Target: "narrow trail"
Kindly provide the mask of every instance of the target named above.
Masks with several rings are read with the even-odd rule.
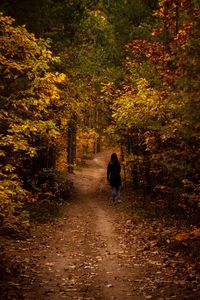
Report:
[[[75,187],[75,192],[71,199],[66,205],[63,217],[57,219],[55,223],[38,227],[39,234],[36,233],[28,239],[5,242],[5,250],[19,262],[21,267],[19,278],[8,283],[12,287],[3,300],[11,299],[30,300],[58,300],[62,299],[71,300],[137,300],[150,299],[154,300],[189,299],[198,300],[190,296],[190,289],[182,294],[183,286],[181,280],[174,281],[178,273],[175,269],[166,267],[173,264],[173,258],[166,258],[159,248],[155,248],[156,243],[152,232],[150,238],[145,238],[144,232],[148,231],[148,224],[135,218],[131,213],[130,206],[134,199],[129,200],[123,199],[123,202],[113,205],[111,201],[110,188],[106,181],[106,168],[111,152],[97,154],[94,159],[87,162],[87,167],[71,176]],[[180,268],[186,263],[180,257]]]
[[[106,167],[110,154],[107,155],[103,154],[96,155],[95,159],[89,162],[89,166],[81,172],[74,181],[78,196],[78,207],[75,208],[75,213],[82,225],[84,223],[83,232],[84,237],[83,244],[84,246],[80,248],[81,252],[85,246],[86,248],[86,252],[84,256],[84,269],[91,271],[84,274],[87,279],[87,284],[88,288],[86,296],[92,299],[142,299],[134,294],[131,285],[133,278],[139,271],[134,272],[130,267],[129,263],[126,259],[127,254],[123,244],[115,231],[116,219],[119,223],[114,213],[115,208],[111,203],[110,194],[110,187],[107,186],[107,190],[105,193],[106,177]],[[77,215],[77,210],[79,211]]]
[[[110,188],[106,182],[106,166],[111,153],[98,154],[93,160],[87,162],[88,166],[76,174],[71,176],[75,187],[75,195],[67,207],[64,217],[52,228],[50,236],[39,245],[38,252],[38,256],[34,256],[34,263],[32,267],[32,272],[36,274],[34,281],[24,294],[25,299],[48,299],[55,300],[60,299],[93,300],[105,300],[110,299],[123,300],[135,300],[144,299],[134,291],[141,275],[142,270],[141,267],[130,265],[130,259],[133,253],[129,254],[122,236],[118,235],[116,230],[116,226],[119,222],[117,211],[118,208],[111,203]],[[32,244],[30,254],[35,251]],[[30,266],[32,259],[30,256]]]

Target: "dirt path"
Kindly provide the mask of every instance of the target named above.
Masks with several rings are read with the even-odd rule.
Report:
[[[110,187],[106,182],[106,166],[110,153],[97,154],[93,160],[87,162],[89,166],[75,175],[71,175],[75,186],[75,194],[66,206],[64,216],[48,226],[41,226],[42,234],[34,236],[27,240],[17,240],[12,243],[16,261],[23,261],[19,278],[9,283],[13,288],[13,292],[7,293],[6,299],[35,300],[40,299],[57,300],[61,299],[72,300],[136,300],[151,299],[156,300],[179,299],[199,299],[186,297],[191,291],[185,291],[183,297],[180,292],[183,288],[181,281],[174,282],[175,276],[172,269],[165,266],[170,263],[155,246],[156,242],[153,238],[146,240],[144,234],[145,224],[129,216],[130,204],[133,200],[126,203],[126,200],[116,205],[111,204]],[[145,229],[148,230],[148,224]]]
[[[94,160],[88,162],[88,167],[72,176],[76,191],[76,196],[68,206],[64,218],[56,224],[47,245],[40,245],[37,269],[38,275],[37,282],[39,285],[32,290],[28,290],[25,294],[25,298],[30,299],[61,299],[100,299],[104,300],[109,299],[143,299],[133,291],[133,285],[138,276],[138,269],[130,267],[129,261],[130,257],[120,236],[118,236],[115,229],[116,219],[115,207],[111,204],[110,193],[110,187],[106,186],[105,175],[106,165],[109,158],[103,153],[96,156]]]

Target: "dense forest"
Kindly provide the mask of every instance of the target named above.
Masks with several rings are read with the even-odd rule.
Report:
[[[1,0],[0,7],[0,104],[0,183],[0,225],[5,231],[29,228],[29,213],[27,207],[43,197],[58,201],[67,197],[72,186],[66,175],[66,169],[70,172],[86,158],[111,144],[119,147],[126,183],[132,184],[135,189],[142,190],[149,196],[148,201],[154,201],[172,212],[178,211],[191,222],[198,216],[200,207],[199,190],[200,151],[199,144],[200,55],[199,51],[200,33],[200,4],[198,0],[93,0],[34,0]]]

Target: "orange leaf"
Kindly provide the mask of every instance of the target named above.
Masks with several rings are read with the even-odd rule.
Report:
[[[190,235],[190,233],[183,232],[181,233],[176,234],[175,239],[177,241],[184,241],[188,239],[189,239]]]

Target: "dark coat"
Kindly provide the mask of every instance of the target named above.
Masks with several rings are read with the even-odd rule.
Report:
[[[107,168],[107,179],[110,183],[111,186],[119,187],[121,184],[121,178],[120,171],[121,173],[121,168],[120,164],[112,164],[110,161]]]

